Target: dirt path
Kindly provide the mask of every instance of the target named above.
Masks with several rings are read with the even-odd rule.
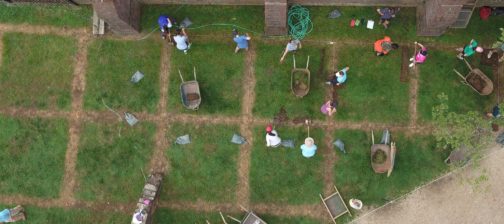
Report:
[[[61,190],[60,194],[62,203],[69,206],[74,204],[75,200],[73,196],[77,180],[76,167],[79,141],[80,139],[81,121],[80,117],[83,112],[83,96],[85,88],[85,78],[87,63],[87,53],[89,40],[85,35],[78,38],[78,50],[75,59],[74,78],[72,82],[72,100],[71,109],[72,111],[69,118],[69,140],[67,145],[67,149],[65,157],[65,171]]]
[[[256,57],[255,46],[251,45],[245,59],[245,67],[243,83],[242,116],[242,121],[240,125],[240,132],[247,140],[246,144],[241,145],[239,156],[237,161],[238,173],[238,182],[236,194],[237,203],[249,208],[250,200],[250,190],[249,181],[250,165],[252,145],[254,141],[252,130],[252,111],[255,100],[255,94],[254,89],[256,84],[255,73],[255,66],[254,68]]]
[[[0,31],[5,32],[17,32],[29,34],[52,34],[56,35],[65,36],[83,37],[85,36],[90,37],[91,33],[90,29],[86,28],[69,28],[59,27],[40,25],[16,24],[8,24],[0,23]]]
[[[408,107],[410,118],[410,122],[409,126],[415,128],[417,125],[418,116],[417,111],[417,107],[418,103],[417,102],[417,98],[419,86],[418,80],[419,78],[419,66],[415,66],[415,68],[411,69],[410,74],[414,74],[413,75],[409,77],[410,82],[409,93],[409,109]]]
[[[400,200],[394,203],[389,204],[357,219],[353,223],[365,224],[378,223],[449,223],[504,223],[504,203],[501,202],[504,197],[504,174],[504,166],[504,150],[500,146],[496,146],[488,157],[482,160],[479,168],[475,168],[471,166],[462,169],[459,173],[451,174],[420,189]],[[476,191],[474,186],[463,181],[468,177],[475,178],[482,174],[488,176],[488,180],[483,182]]]
[[[324,160],[324,167],[323,165],[324,171],[323,175],[324,183],[324,194],[327,195],[332,191],[334,183],[333,179],[334,173],[334,166],[336,162],[337,158],[333,148],[332,141],[332,135],[335,129],[332,125],[333,117],[326,116],[326,123],[330,124],[325,128],[324,143],[324,147],[322,152]],[[338,68],[337,47],[338,46],[334,45],[331,48],[330,54],[327,59],[331,64],[331,68]],[[326,86],[326,99],[333,99],[333,91],[338,91],[330,86]]]
[[[160,121],[156,122],[157,130],[155,136],[155,148],[150,162],[151,172],[156,172],[167,173],[169,169],[169,164],[167,159],[164,153],[167,148],[169,144],[166,135],[168,130],[167,109],[167,98],[169,82],[170,59],[171,55],[171,47],[165,42],[163,42],[162,53],[161,51],[160,74],[159,78],[160,86],[160,97],[158,105],[158,115],[157,117]]]
[[[303,216],[310,217],[316,219],[321,219],[329,221],[328,215],[325,209],[321,203],[314,205],[291,205],[269,204],[254,204],[251,209],[260,214],[267,214],[284,217],[299,217]]]

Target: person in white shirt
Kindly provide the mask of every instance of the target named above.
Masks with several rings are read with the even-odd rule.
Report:
[[[266,146],[269,147],[277,147],[281,145],[281,139],[275,129],[274,131],[272,125],[268,125],[266,128]]]
[[[184,51],[184,52],[186,55],[189,48],[190,48],[191,44],[189,41],[187,33],[186,33],[184,28],[180,29],[178,29],[177,32],[176,36],[173,37],[177,49]]]
[[[280,62],[281,63],[283,63],[284,59],[288,52],[294,52],[302,47],[300,40],[296,39],[290,39],[286,46],[286,47],[281,57]]]

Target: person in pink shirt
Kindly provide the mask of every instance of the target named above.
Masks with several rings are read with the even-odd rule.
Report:
[[[336,101],[332,102],[330,101],[328,101],[322,105],[320,110],[321,110],[322,113],[326,115],[331,116],[337,111],[336,106],[337,108],[337,103]]]
[[[415,57],[410,58],[411,63],[409,65],[410,68],[416,66],[414,65],[424,63],[427,57],[427,48],[421,44],[417,42],[415,42],[415,45],[417,45],[421,48],[420,49],[414,56]]]

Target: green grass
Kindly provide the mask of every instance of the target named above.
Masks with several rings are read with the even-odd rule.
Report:
[[[301,116],[305,116],[317,118],[322,118],[324,115],[320,111],[320,107],[325,101],[325,94],[327,86],[324,84],[327,74],[324,73],[325,66],[322,61],[326,50],[319,47],[306,45],[296,53],[296,63],[298,68],[304,68],[306,65],[307,56],[310,56],[309,68],[311,77],[310,89],[309,94],[302,98],[297,97],[292,93],[291,86],[291,72],[293,65],[292,54],[287,55],[285,61],[282,65],[278,62],[285,47],[284,45],[274,45],[260,44],[257,48],[256,71],[255,69],[257,83],[255,88],[256,100],[253,113],[258,116],[272,118],[283,106],[290,118]]]
[[[76,195],[79,199],[99,201],[107,201],[130,202],[137,200],[143,186],[144,181],[141,169],[147,171],[152,150],[154,146],[153,139],[155,128],[154,124],[142,122],[131,128],[125,124],[104,124],[88,123],[84,124],[81,136],[77,164],[77,168],[79,180],[79,184]]]
[[[5,4],[0,4],[0,23],[8,23],[17,24],[26,23],[32,25],[47,25],[73,28],[91,26],[92,11],[92,7],[83,5],[79,7],[73,7],[61,5],[27,4],[6,6]]]
[[[373,51],[373,45],[366,47],[344,47],[338,51],[338,56],[339,60],[338,69],[349,66],[348,77],[344,89],[339,90],[340,97],[336,119],[356,121],[363,120],[377,122],[400,123],[406,123],[409,117],[408,110],[409,96],[408,92],[409,88],[409,83],[401,83],[399,79],[401,66],[401,50],[396,50],[390,53],[387,56],[377,57]]]
[[[315,143],[318,147],[317,154],[311,158],[306,158],[302,156],[300,146],[304,141],[307,136],[307,132],[305,128],[290,129],[282,128],[277,129],[280,137],[284,140],[289,139],[293,139],[296,145],[294,149],[279,147],[281,148],[267,148],[265,145],[265,134],[263,127],[258,127],[254,129],[254,144],[252,154],[250,172],[250,179],[251,201],[263,203],[294,204],[315,204],[321,202],[317,195],[323,191],[323,165],[322,150],[326,150],[323,143],[323,133],[321,129],[310,130],[310,136],[314,138]]]
[[[71,98],[70,94],[73,75],[74,56],[76,52],[76,41],[72,39],[50,35],[31,35],[16,33],[5,33],[3,37],[4,48],[2,65],[0,68],[0,106],[6,106],[35,107],[41,109],[68,109],[70,104]]]
[[[431,50],[428,57],[427,61],[419,67],[420,74],[418,98],[418,111],[422,121],[428,121],[432,120],[432,107],[438,105],[439,101],[437,97],[440,93],[445,93],[449,99],[447,103],[451,111],[462,112],[473,111],[479,111],[490,110],[495,103],[495,94],[487,96],[481,96],[468,86],[461,83],[461,79],[453,70],[454,67],[464,76],[468,74],[469,70],[464,62],[456,58],[454,52],[450,52]],[[491,68],[487,66],[479,65],[480,54],[477,54],[467,60],[475,67],[479,67],[489,78],[493,77]],[[494,87],[496,85],[494,81]]]
[[[259,216],[266,222],[276,224],[290,224],[294,223],[299,224],[319,224],[324,223],[317,220],[315,220],[311,218],[303,217],[282,217],[266,215],[264,216]]]
[[[375,174],[371,167],[370,156],[371,139],[369,135],[362,131],[339,130],[335,132],[334,137],[344,141],[347,154],[343,155],[339,154],[339,159],[335,167],[335,182],[344,199],[357,198],[363,201],[365,205],[378,206],[412,190],[416,187],[440,175],[449,169],[443,162],[448,154],[435,148],[435,139],[431,136],[424,136],[406,137],[397,133],[392,133],[392,140],[396,142],[397,146],[397,151],[393,173],[387,178],[386,174]],[[381,139],[381,132],[375,132],[375,139]]]
[[[22,206],[25,208],[25,212],[27,219],[26,223],[46,224],[61,223],[84,224],[94,223],[98,224],[121,223],[127,223],[131,221],[131,217],[128,215],[120,214],[115,212],[93,211],[86,209],[75,209],[53,208],[43,208],[32,206]],[[1,205],[2,209],[5,208],[12,208],[16,205]]]
[[[59,194],[60,187],[63,177],[65,155],[68,138],[67,136],[68,126],[66,120],[20,119],[0,117],[0,127],[2,127],[0,135],[0,168],[4,171],[0,175],[0,194],[21,194],[33,197],[56,198]]]
[[[233,133],[238,132],[239,128],[235,126],[211,125],[201,125],[173,124],[170,128],[170,132],[167,137],[172,144],[167,151],[167,155],[170,162],[171,168],[170,174],[165,180],[165,185],[164,200],[188,200],[193,201],[198,199],[217,202],[232,202],[235,198],[235,193],[237,181],[237,159],[239,152],[239,146],[230,142]],[[175,144],[176,137],[189,133],[192,143],[187,145],[179,145]]]
[[[135,111],[147,111],[151,113],[155,112],[159,100],[159,84],[160,62],[161,44],[151,39],[140,41],[97,40],[91,44],[88,56],[89,60],[88,64],[86,81],[87,83],[84,101],[84,105],[86,109],[97,110],[107,110],[102,101],[102,98],[107,105],[115,109],[120,108]],[[130,82],[130,78],[137,70],[142,72],[145,76],[139,83],[135,84]]]
[[[251,35],[258,35],[263,33],[264,27],[264,6],[219,6],[185,5],[144,5],[142,8],[142,15],[141,26],[143,32],[149,32],[156,28],[158,35],[159,29],[157,22],[159,16],[164,14],[173,17],[176,21],[181,22],[184,18],[188,17],[193,23],[188,31],[191,34],[201,34],[216,33],[229,36],[229,41],[232,42],[231,37],[231,31],[234,27],[230,25],[222,26],[209,25],[212,24],[232,24],[238,26],[240,31],[246,32],[250,32]]]
[[[240,52],[234,55],[234,44],[230,44],[214,43],[198,43],[194,44],[187,55],[174,47],[171,55],[171,65],[168,107],[168,111],[195,113],[184,108],[181,102],[180,89],[181,80],[177,70],[180,70],[185,81],[193,80],[193,67],[196,67],[197,78],[200,89],[202,102],[197,113],[220,114],[225,115],[238,115],[241,111],[242,89],[242,80],[244,76],[244,64],[245,52]]]
[[[184,211],[159,208],[154,215],[154,219],[153,223],[157,224],[174,223],[205,223],[205,220],[207,220],[211,223],[222,223],[219,213],[216,211],[212,213],[202,213],[190,211]],[[228,223],[234,222],[228,219]],[[233,214],[223,214],[226,215],[232,215],[235,217]]]
[[[371,47],[374,40],[381,39],[385,34],[391,37],[393,41],[406,41],[415,39],[416,31],[416,8],[401,8],[401,11],[397,13],[397,17],[391,21],[390,29],[385,29],[383,26],[378,24],[380,17],[376,11],[377,7],[336,7],[342,14],[341,18],[333,19],[329,19],[328,14],[336,8],[333,7],[308,7],[313,25],[313,30],[308,36],[309,39],[323,39],[321,40],[335,39],[339,40],[343,39],[364,40],[368,40]],[[373,30],[367,29],[365,24],[354,28],[350,27],[350,22],[352,18],[370,20],[375,20],[375,26]]]

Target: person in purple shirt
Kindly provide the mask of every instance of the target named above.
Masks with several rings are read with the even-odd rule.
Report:
[[[174,20],[165,15],[161,15],[158,19],[158,24],[160,28],[162,34],[161,35],[163,39],[166,39],[167,35],[169,38],[171,35],[171,28],[173,27],[174,21]],[[171,38],[168,39],[171,40]]]
[[[235,28],[233,31],[233,40],[237,45],[235,49],[235,53],[236,53],[241,49],[245,49],[247,52],[249,47],[249,42],[251,39],[251,38],[248,34],[242,35],[240,35],[238,31]]]
[[[381,24],[387,29],[390,23],[390,20],[395,17],[395,13],[400,9],[397,9],[385,7],[386,8],[381,8],[377,9],[377,11],[380,15],[380,20],[379,24]]]

